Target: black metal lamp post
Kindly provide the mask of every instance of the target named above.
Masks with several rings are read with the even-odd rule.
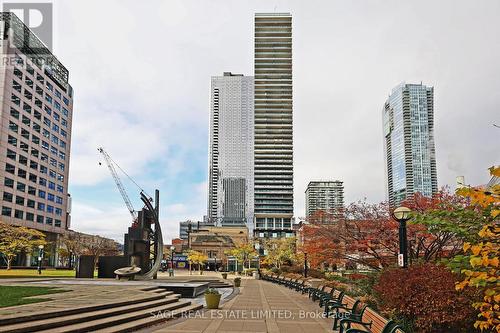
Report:
[[[40,276],[42,268],[42,263],[44,251],[44,245],[39,245],[38,247],[39,251],[38,258],[38,273]]]
[[[174,276],[174,254],[175,246],[172,246],[170,247],[171,251],[171,276]]]
[[[215,266],[214,271],[218,272],[217,271],[217,255],[214,255]]]
[[[304,252],[304,277],[307,278],[308,268],[307,256],[307,252]]]
[[[395,220],[399,222],[399,250],[398,263],[400,267],[407,268],[408,266],[408,254],[407,243],[408,245],[407,236],[407,231],[406,222],[410,219],[410,215],[411,211],[408,207],[399,207],[394,210],[392,215]]]

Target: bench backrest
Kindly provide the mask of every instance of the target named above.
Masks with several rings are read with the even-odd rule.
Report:
[[[362,319],[363,322],[370,322],[371,324],[370,329],[372,333],[389,333],[388,329],[390,329],[394,323],[394,322],[383,317],[372,309],[368,307],[366,307],[363,312]]]
[[[338,290],[333,290],[332,297],[334,299],[341,299],[342,295],[343,297],[343,292],[342,292]]]
[[[331,294],[334,290],[333,288],[329,287],[325,287],[323,291],[326,293]]]
[[[348,296],[344,296],[342,299],[342,303],[345,304],[348,309],[352,309],[355,305],[357,301],[353,298]]]

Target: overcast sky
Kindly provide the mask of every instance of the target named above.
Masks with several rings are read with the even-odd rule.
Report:
[[[295,216],[304,216],[304,192],[308,181],[318,179],[338,179],[344,181],[346,202],[362,199],[378,203],[386,198],[381,109],[391,89],[401,82],[422,83],[435,87],[435,134],[439,186],[454,185],[456,175],[464,175],[468,184],[481,184],[487,181],[487,167],[500,163],[500,130],[491,124],[500,124],[500,1],[488,1],[309,1],[54,1],[54,52],[70,72],[70,81],[75,91],[70,187],[73,198],[72,229],[99,234],[121,240],[130,222],[130,217],[106,167],[98,165],[100,158],[96,147],[104,146],[114,159],[150,194],[158,187],[161,192],[161,219],[166,242],[178,235],[178,221],[188,219],[201,219],[206,212],[208,149],[209,95],[210,77],[226,71],[253,75],[253,16],[255,12],[285,11],[293,14],[293,35]],[[123,179],[136,208],[140,209],[138,189]]]

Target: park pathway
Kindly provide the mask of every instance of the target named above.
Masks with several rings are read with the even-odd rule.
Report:
[[[322,312],[317,303],[313,303],[307,296],[288,288],[265,281],[250,279],[242,279],[242,286],[238,295],[229,301],[223,304],[219,310],[211,310],[197,312],[179,322],[174,322],[170,325],[154,331],[156,333],[196,333],[201,332],[205,333],[242,332],[270,332],[299,333],[331,332],[332,319],[326,319],[322,317]]]

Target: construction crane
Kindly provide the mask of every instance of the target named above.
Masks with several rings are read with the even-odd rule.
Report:
[[[115,182],[124,201],[132,217],[134,223],[137,219],[136,212],[133,207],[130,199],[118,175],[114,166],[115,164],[121,171],[121,168],[114,162],[106,151],[101,147],[99,147],[98,150],[103,156]]]

